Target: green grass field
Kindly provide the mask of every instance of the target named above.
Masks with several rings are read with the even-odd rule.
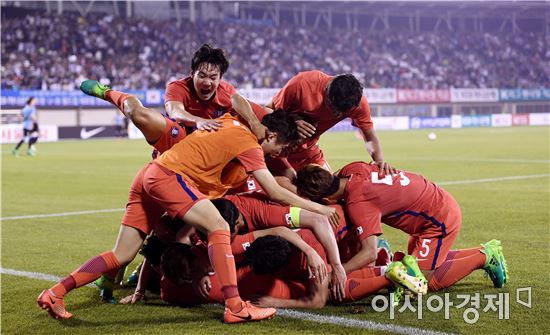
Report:
[[[494,238],[501,238],[511,275],[509,284],[502,289],[495,289],[481,271],[477,271],[453,287],[437,294],[442,297],[447,292],[455,305],[461,302],[456,295],[481,293],[479,320],[470,326],[463,319],[463,311],[471,305],[460,308],[450,307],[450,320],[444,320],[443,311],[435,313],[424,309],[422,321],[412,311],[395,312],[395,319],[391,320],[388,312],[373,311],[370,298],[353,304],[303,311],[314,314],[403,326],[448,333],[477,334],[541,334],[550,332],[548,323],[550,290],[549,231],[549,127],[516,127],[512,128],[456,129],[437,130],[438,140],[427,140],[427,131],[379,132],[387,161],[399,168],[417,172],[443,185],[461,204],[464,220],[461,232],[455,244],[456,248],[472,247]],[[38,143],[38,156],[13,158],[10,154],[12,145],[2,145],[2,218],[13,218],[2,221],[1,268],[60,276],[64,276],[91,256],[112,248],[117,234],[122,211],[67,216],[12,219],[18,216],[124,208],[131,179],[150,156],[150,148],[142,141],[115,140]],[[386,332],[304,320],[282,316],[266,322],[228,326],[220,322],[223,310],[220,306],[205,306],[186,308],[169,306],[156,299],[134,306],[101,304],[96,289],[85,287],[74,291],[65,298],[67,309],[75,314],[73,318],[62,322],[52,319],[36,305],[35,299],[41,291],[52,284],[46,280],[3,274],[1,286],[1,329],[4,334],[307,334],[381,334]],[[327,133],[321,144],[334,170],[351,161],[368,158],[363,145],[352,133]],[[498,311],[482,312],[487,303],[483,294],[509,293],[509,320],[499,320]],[[385,226],[385,236],[395,249],[405,249],[407,238],[405,234]],[[531,309],[516,303],[516,289],[531,287],[532,296]],[[119,299],[132,291],[115,291]]]

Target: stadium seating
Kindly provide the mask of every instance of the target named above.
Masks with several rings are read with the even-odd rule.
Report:
[[[319,69],[331,74],[352,72],[368,87],[414,88],[419,89],[459,87],[466,88],[531,88],[550,87],[550,65],[549,36],[541,33],[472,33],[434,32],[412,33],[404,31],[360,32],[306,28],[284,24],[278,27],[219,21],[203,21],[193,25],[187,22],[178,27],[172,21],[154,21],[91,13],[84,18],[73,12],[64,12],[63,16],[30,11],[22,17],[5,17],[2,21],[2,89],[75,90],[83,78],[96,78],[105,83],[127,89],[164,88],[168,81],[188,74],[191,55],[201,43],[206,42],[225,48],[232,62],[225,79],[239,87],[280,87],[299,70]]]

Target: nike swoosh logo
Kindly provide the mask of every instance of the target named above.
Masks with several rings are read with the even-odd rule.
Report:
[[[82,128],[80,133],[80,137],[83,139],[88,139],[100,133],[106,129],[107,128],[103,126],[91,130],[89,131],[86,130],[86,128]]]
[[[56,302],[50,297],[49,297],[51,304],[55,304]]]
[[[248,321],[252,320],[252,317],[249,312],[248,315],[245,317],[244,317],[234,314],[233,315],[238,318],[243,320]]]

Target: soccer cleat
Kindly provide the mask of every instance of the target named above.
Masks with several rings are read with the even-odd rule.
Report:
[[[397,285],[393,288],[389,289],[390,293],[390,304],[391,303],[393,307],[398,307],[404,295],[404,290],[402,286]],[[392,296],[391,294],[393,294],[393,298],[392,300]]]
[[[242,303],[244,307],[237,313],[233,313],[226,305],[224,313],[224,323],[238,323],[252,321],[257,321],[265,319],[271,319],[276,313],[276,308],[263,308],[257,307],[252,304],[248,301]]]
[[[502,247],[499,240],[492,240],[482,245],[483,249],[480,251],[486,255],[486,260],[484,268],[483,268],[493,283],[494,287],[502,288],[504,284],[507,280],[507,268],[504,257],[502,253]]]
[[[143,262],[140,262],[136,267],[133,272],[129,275],[127,281],[127,285],[132,286],[136,286],[139,280],[139,276]]]
[[[98,287],[100,291],[99,295],[102,301],[102,302],[109,303],[118,303],[118,302],[113,296],[113,292],[115,285],[114,281],[106,275],[103,275],[95,281],[94,280],[94,284]]]
[[[34,156],[36,155],[36,151],[37,151],[35,146],[34,145],[32,146],[28,149],[27,154],[29,156]]]
[[[391,280],[394,284],[399,285],[408,290],[416,294],[427,294],[427,283],[425,279],[409,275],[407,272],[407,267],[400,262],[392,262],[388,267],[385,274],[387,278]]]
[[[112,90],[109,86],[101,84],[98,81],[94,80],[84,80],[80,85],[80,87],[81,91],[88,95],[96,97],[105,100],[105,94],[108,90]]]
[[[499,253],[499,260],[504,268],[504,279],[503,283],[506,284],[508,280],[509,274],[506,260],[503,254],[501,242],[500,240],[493,239],[484,244],[482,244],[483,247],[491,245],[496,247]]]
[[[401,261],[405,266],[409,275],[422,279],[427,285],[427,281],[428,282],[425,277],[421,270],[419,268],[416,257],[412,255],[405,255]]]
[[[47,289],[42,292],[37,299],[37,304],[43,309],[47,311],[50,315],[56,319],[67,319],[73,316],[72,314],[66,311],[63,300],[64,299],[55,297],[51,291]]]
[[[13,149],[12,151],[12,155],[15,157],[19,157],[19,153],[17,149]]]

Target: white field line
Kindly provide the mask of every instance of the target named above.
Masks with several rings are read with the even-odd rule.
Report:
[[[278,309],[278,315],[281,316],[301,320],[310,321],[320,323],[368,330],[383,331],[400,334],[411,335],[453,335],[449,333],[440,332],[418,328],[395,325],[396,324],[387,324],[364,320],[359,320],[341,317],[327,316],[287,309]],[[54,282],[57,282],[63,278],[52,275],[34,272],[21,271],[5,268],[0,268],[0,274],[17,276]],[[94,284],[88,284],[87,287],[94,287]]]
[[[527,159],[505,158],[463,158],[429,157],[403,157],[401,158],[395,157],[395,160],[402,161],[432,161],[455,162],[469,162],[492,163],[509,163],[532,164],[550,164],[550,160],[544,159]],[[358,156],[354,156],[344,155],[341,156],[337,155],[332,155],[331,159],[335,159],[351,161],[355,161],[362,160]],[[391,162],[392,160],[388,160]]]
[[[512,180],[531,179],[548,177],[550,174],[537,174],[535,175],[510,176],[490,178],[478,179],[451,181],[436,182],[436,184],[443,186],[448,185],[459,185],[470,184],[483,183],[503,181]],[[32,219],[41,218],[56,217],[77,215],[81,215],[103,213],[116,212],[125,210],[123,208],[116,209],[110,209],[94,210],[73,212],[69,212],[46,214],[42,214],[21,216],[17,216],[0,218],[0,221],[4,221],[24,219]]]
[[[21,216],[5,217],[0,219],[0,220],[5,221],[11,220],[28,219],[40,218],[57,217],[65,216],[80,215],[115,212],[124,211],[124,208],[118,208],[116,209],[112,209],[92,210],[84,211],[70,212],[43,214],[29,215]]]
[[[550,174],[538,174],[534,175],[513,176],[501,177],[490,178],[478,179],[467,180],[455,181],[449,181],[439,182],[435,184],[442,185],[457,185],[468,184],[483,183],[503,181],[512,180],[531,179],[548,177]]]

